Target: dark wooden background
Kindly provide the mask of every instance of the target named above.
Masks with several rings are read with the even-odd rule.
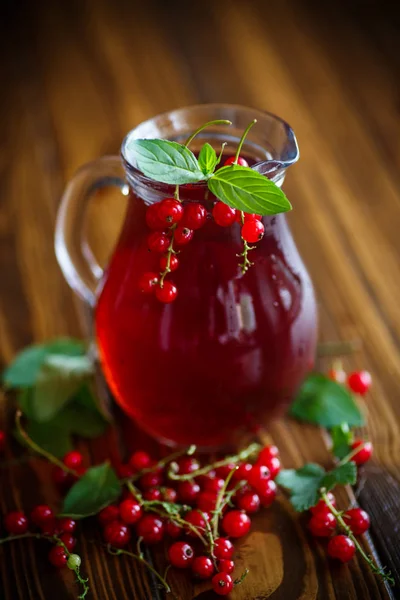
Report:
[[[59,270],[53,252],[53,231],[58,202],[64,185],[79,165],[105,153],[117,153],[123,135],[140,121],[162,111],[193,103],[213,101],[247,104],[276,112],[295,128],[301,149],[301,161],[289,173],[285,188],[295,207],[289,219],[301,251],[313,277],[320,305],[320,339],[363,339],[362,351],[345,360],[346,368],[367,367],[374,375],[374,387],[366,402],[369,412],[368,433],[375,445],[374,459],[361,478],[358,496],[373,518],[372,539],[365,541],[393,571],[400,586],[399,500],[400,494],[400,309],[400,117],[400,23],[398,3],[362,0],[326,2],[221,0],[204,2],[74,0],[61,2],[3,1],[0,28],[1,87],[0,92],[0,361],[6,365],[22,346],[62,334],[81,335],[72,295]],[[399,587],[390,593],[357,559],[343,568],[327,561],[322,546],[311,539],[282,497],[275,507],[256,518],[254,530],[239,546],[239,564],[250,566],[249,579],[230,596],[235,600],[311,600],[378,599],[399,596]],[[78,596],[71,572],[57,573],[48,565],[40,545],[16,543],[0,551],[0,597],[9,600],[69,600]],[[143,570],[128,560],[111,558],[89,541],[97,536],[89,531],[79,539],[79,551],[91,584],[92,600],[151,599],[156,593]],[[57,498],[49,484],[49,469],[37,461],[0,471],[1,512],[16,506],[28,508],[44,500],[56,506]],[[329,462],[326,441],[316,429],[285,420],[275,424],[270,433],[281,448],[285,467],[298,466],[307,460]],[[104,261],[119,228],[124,208],[121,199],[102,197],[91,210],[91,238]],[[172,584],[181,600],[213,598],[206,584],[193,586],[184,576],[171,574]],[[93,461],[103,459],[107,451],[103,440],[82,448]],[[10,408],[4,397],[0,410],[5,421]],[[353,499],[343,493],[343,507]],[[154,559],[163,565],[163,550]]]

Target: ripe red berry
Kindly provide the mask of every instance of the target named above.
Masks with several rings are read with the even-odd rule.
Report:
[[[237,505],[239,509],[244,511],[250,514],[254,513],[258,511],[260,507],[260,499],[257,493],[253,492],[247,492],[242,495],[239,495],[237,501]]]
[[[76,521],[68,517],[64,517],[57,520],[57,527],[61,533],[73,533],[76,529]]]
[[[247,477],[248,482],[256,491],[258,487],[263,481],[267,481],[271,479],[270,472],[267,466],[255,464],[252,468]]]
[[[236,221],[241,224],[243,223],[241,222],[246,222],[254,220],[261,220],[263,216],[253,213],[244,213],[243,216],[243,220],[242,217],[242,211],[238,210],[236,210]]]
[[[205,556],[198,556],[194,558],[192,565],[192,571],[195,577],[205,580],[211,578],[214,572],[214,566],[212,561],[209,557]]]
[[[31,511],[31,520],[36,526],[40,527],[47,522],[54,520],[54,514],[51,508],[47,505],[38,505]]]
[[[268,480],[266,481],[262,481],[257,487],[257,493],[260,499],[261,505],[264,507],[269,507],[274,501],[276,497],[277,493],[277,486],[273,480]]]
[[[214,206],[212,212],[213,217],[215,222],[222,227],[226,227],[230,226],[235,222],[236,218],[236,211],[223,202],[217,201]]]
[[[182,456],[178,461],[178,472],[180,475],[193,473],[200,468],[200,464],[197,459],[190,456]]]
[[[158,517],[154,515],[150,514],[145,514],[140,521],[136,524],[136,531],[138,536],[143,538],[143,542],[146,544],[154,544],[159,542],[163,539],[164,531],[164,525],[162,520]]]
[[[364,396],[368,391],[372,383],[372,379],[371,374],[367,371],[363,370],[363,371],[354,372],[350,374],[347,380],[347,383],[350,389],[355,393]]]
[[[164,253],[168,248],[170,241],[168,237],[165,232],[155,231],[148,236],[148,246],[149,250],[158,253]]]
[[[200,491],[200,486],[195,482],[185,481],[181,481],[178,485],[177,492],[178,490],[178,497],[181,502],[190,505],[194,503]]]
[[[158,286],[156,289],[156,296],[159,301],[163,303],[170,303],[174,301],[178,295],[178,291],[176,287],[172,282],[168,281],[163,281],[163,287]]]
[[[336,520],[333,514],[329,512],[320,511],[319,513],[313,515],[310,520],[308,526],[313,536],[318,537],[330,537],[336,528]]]
[[[141,476],[138,483],[140,488],[144,490],[160,486],[162,483],[163,478],[163,474],[161,469],[156,469],[156,470],[145,473]]]
[[[147,452],[139,450],[133,453],[129,459],[129,464],[135,472],[137,472],[150,467],[152,461],[150,456]]]
[[[230,575],[224,572],[221,572],[214,575],[212,579],[212,584],[214,592],[218,595],[223,596],[228,595],[232,591],[233,587],[233,581]]]
[[[145,215],[146,222],[149,228],[153,230],[160,230],[164,229],[165,225],[160,219],[158,213],[158,203],[154,203],[149,206],[146,211],[146,217]]]
[[[44,535],[52,536],[57,535],[61,532],[58,521],[58,520],[54,518],[45,522],[40,526],[41,532]]]
[[[188,243],[192,240],[194,234],[193,230],[183,226],[179,226],[175,229],[174,234],[174,239],[176,244],[180,246],[186,245]]]
[[[214,554],[217,559],[231,559],[233,555],[234,551],[234,547],[231,541],[227,538],[216,538],[214,546]]]
[[[203,534],[206,528],[206,519],[205,514],[198,510],[191,510],[185,515],[184,519],[199,531],[200,534]],[[198,538],[198,534],[197,536],[191,527],[185,526],[185,532],[189,537]]]
[[[217,494],[214,492],[203,491],[198,494],[196,501],[196,504],[198,509],[204,512],[210,512],[215,510],[217,498]]]
[[[352,461],[358,465],[362,465],[368,461],[371,458],[373,450],[373,446],[371,442],[366,441],[362,440],[355,440],[351,445],[351,449],[354,450],[361,447],[359,451],[353,456]]]
[[[248,221],[244,223],[241,229],[241,235],[242,239],[249,243],[255,243],[261,240],[264,234],[264,226],[262,222],[255,220],[251,220],[253,221]]]
[[[140,278],[139,283],[139,288],[143,293],[148,294],[154,292],[159,281],[159,278],[157,274],[153,272],[144,272]]]
[[[5,449],[6,443],[6,435],[4,431],[5,430],[0,430],[0,453],[3,453]]]
[[[350,528],[353,534],[360,535],[364,533],[369,529],[370,523],[370,519],[368,513],[360,508],[355,508],[347,511],[343,514],[343,518],[346,523]]]
[[[204,482],[203,489],[205,491],[207,491],[217,493],[224,487],[225,481],[224,479],[216,477],[217,478],[210,478]]]
[[[160,221],[169,226],[179,222],[183,215],[183,207],[180,202],[173,198],[167,198],[158,203],[158,217]]]
[[[227,478],[231,471],[235,469],[236,467],[235,463],[232,463],[232,462],[225,465],[218,467],[215,472],[218,477],[225,479]]]
[[[5,528],[8,533],[13,535],[22,534],[26,532],[28,528],[28,522],[27,518],[23,512],[19,511],[14,511],[7,514],[4,520],[4,524]]]
[[[240,480],[248,481],[248,477],[253,467],[254,466],[250,463],[242,463],[235,472],[232,477],[232,480],[236,482],[237,481],[242,481]]]
[[[189,203],[184,209],[184,213],[182,221],[182,224],[192,230],[196,230],[202,227],[205,223],[207,219],[207,212],[203,205],[199,203]]]
[[[179,264],[179,260],[176,255],[172,254],[170,256],[169,264],[169,268],[171,272],[175,271],[178,268]],[[165,255],[160,258],[160,269],[163,273],[166,270],[168,261],[168,257],[169,256]]]
[[[350,561],[353,557],[355,553],[355,546],[352,540],[348,536],[342,535],[337,535],[332,538],[329,542],[327,548],[327,552],[330,557],[335,558],[339,560],[344,563]]]
[[[251,524],[251,520],[249,516],[244,512],[239,510],[229,510],[224,516],[222,520],[222,528],[225,533],[229,536],[234,538],[238,538],[243,536],[247,534],[250,528]]]
[[[162,499],[167,502],[174,503],[176,502],[177,498],[177,493],[175,489],[167,487],[168,488],[163,488],[162,493]]]
[[[63,492],[67,491],[73,484],[75,480],[73,476],[60,467],[56,466],[52,469],[51,476],[52,480],[55,485],[57,489]]]
[[[161,490],[158,488],[151,488],[147,490],[143,493],[144,500],[151,501],[161,500],[161,495],[162,497]]]
[[[235,567],[235,564],[233,560],[225,559],[219,559],[217,563],[218,571],[220,572],[224,572],[230,574],[232,573]]]
[[[76,544],[76,538],[74,537],[69,533],[64,533],[60,535],[60,539],[64,544],[69,552],[71,552],[74,548]]]
[[[124,523],[128,525],[132,525],[136,523],[141,518],[143,513],[142,508],[138,502],[132,498],[127,498],[120,503],[119,508],[119,515],[121,519]]]
[[[281,469],[281,463],[278,457],[272,457],[268,460],[265,460],[265,465],[268,469],[269,470],[271,479],[275,479]]]
[[[48,557],[49,560],[52,565],[57,568],[63,568],[67,563],[67,555],[65,549],[61,546],[53,546],[50,551]]]
[[[263,465],[267,465],[267,464],[271,459],[279,456],[279,451],[276,445],[266,445],[260,452],[257,459],[257,464]]]
[[[103,533],[104,538],[105,542],[117,548],[121,548],[127,545],[131,538],[131,534],[129,528],[124,524],[119,521],[113,521],[105,525]]]
[[[102,525],[106,525],[106,524],[116,520],[119,518],[119,513],[120,515],[119,508],[115,505],[109,505],[100,511],[97,517],[99,521]]]
[[[179,568],[185,568],[189,567],[192,563],[194,559],[194,551],[191,545],[185,542],[179,541],[172,544],[168,550],[168,557],[170,562],[172,566]]]
[[[177,538],[181,535],[182,531],[182,527],[172,521],[168,521],[165,526],[166,533],[172,538]]]
[[[131,477],[135,474],[135,471],[130,464],[126,463],[127,464],[121,463],[116,465],[116,470],[119,478],[123,479]]]
[[[243,158],[242,157],[238,157],[237,164],[241,166],[248,167],[249,165],[247,161]],[[235,156],[230,156],[232,157],[227,158],[224,163],[223,166],[227,166],[233,164],[235,161]]]
[[[311,514],[316,514],[322,512],[330,512],[328,507],[323,499],[320,499],[315,506],[311,507],[310,510]],[[331,504],[335,507],[336,505],[336,500],[334,494],[328,491],[327,495]]]
[[[82,466],[83,462],[83,458],[82,454],[78,451],[70,451],[65,455],[63,459],[63,463],[69,468],[75,470]]]
[[[327,377],[333,381],[337,382],[338,383],[343,384],[347,381],[347,376],[346,372],[342,369],[329,369],[327,373]]]

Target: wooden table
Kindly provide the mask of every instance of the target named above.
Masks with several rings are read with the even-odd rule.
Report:
[[[239,546],[239,563],[251,567],[247,581],[230,596],[236,600],[376,599],[400,596],[400,546],[398,534],[400,486],[399,397],[400,334],[399,288],[400,274],[400,200],[399,193],[400,127],[398,97],[400,42],[397,16],[388,2],[282,2],[205,0],[197,6],[191,2],[76,0],[49,3],[6,3],[0,38],[3,73],[0,98],[1,174],[0,252],[1,277],[0,350],[4,365],[25,345],[62,334],[81,335],[72,295],[60,272],[53,253],[53,231],[58,202],[65,183],[79,165],[105,153],[117,153],[123,134],[145,118],[177,106],[210,101],[237,103],[268,109],[289,121],[298,135],[302,159],[287,178],[286,191],[296,207],[289,219],[301,252],[313,277],[320,304],[320,336],[326,340],[362,338],[363,350],[345,361],[346,368],[368,368],[374,375],[374,387],[368,398],[368,434],[375,444],[375,456],[359,484],[359,501],[372,515],[371,539],[365,540],[397,578],[397,591],[389,592],[358,559],[343,567],[332,564],[282,497],[273,509],[256,517],[253,531]],[[78,597],[71,573],[52,570],[38,545],[18,542],[2,550],[0,565],[0,597],[9,600],[65,600]],[[80,539],[79,551],[91,582],[91,598],[99,600],[149,599],[157,595],[146,573],[132,561],[108,557],[101,548],[88,542],[88,533]],[[41,460],[1,471],[1,511],[45,501],[55,505],[58,500],[48,483],[49,471]],[[309,460],[329,463],[326,441],[316,428],[286,420],[275,424],[270,433],[280,447],[285,467],[298,466]],[[121,202],[111,204],[104,198],[92,210],[92,239],[105,256],[118,230],[124,209]],[[171,583],[181,600],[214,598],[205,585],[194,586],[183,576],[171,574]],[[104,440],[83,447],[92,461],[105,458]],[[2,402],[1,412],[5,419],[10,407]],[[163,563],[163,551],[155,556],[157,564]],[[343,506],[350,500],[343,494]]]

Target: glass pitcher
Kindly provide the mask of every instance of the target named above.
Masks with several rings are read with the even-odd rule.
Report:
[[[147,239],[150,233],[145,217],[148,205],[173,196],[174,187],[147,178],[128,159],[129,140],[141,138],[163,138],[183,143],[189,135],[205,122],[218,119],[230,119],[233,126],[215,125],[203,131],[190,146],[195,154],[206,141],[219,150],[222,142],[227,142],[224,156],[234,156],[241,134],[251,120],[258,119],[245,141],[241,154],[258,171],[281,186],[288,167],[298,160],[298,147],[293,131],[285,122],[271,114],[239,106],[212,104],[179,109],[152,118],[133,129],[122,143],[121,156],[105,156],[83,167],[68,185],[61,202],[56,229],[56,255],[70,287],[93,309],[95,337],[104,376],[115,399],[125,412],[153,437],[170,445],[195,444],[205,449],[227,447],[234,443],[243,432],[280,415],[284,412],[313,363],[316,340],[316,308],[312,283],[298,252],[284,214],[262,217],[266,234],[251,253],[253,266],[243,275],[238,265],[242,244],[239,223],[229,227],[219,227],[211,217],[179,254],[179,267],[171,276],[178,290],[178,298],[167,305],[140,290],[139,282],[143,273],[157,271],[157,259],[148,249]],[[115,183],[129,199],[123,227],[106,270],[100,268],[82,235],[84,217],[88,202],[97,188]],[[182,203],[203,202],[209,214],[213,204],[205,183],[180,186]]]

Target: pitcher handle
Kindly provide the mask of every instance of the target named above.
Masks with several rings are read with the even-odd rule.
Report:
[[[105,156],[81,167],[68,184],[63,194],[57,216],[55,236],[55,249],[57,260],[68,283],[77,294],[92,307],[95,305],[95,292],[103,273],[102,269],[95,258],[83,234],[83,226],[87,208],[94,192],[100,188],[113,185],[119,187],[123,195],[127,195],[129,191],[120,157],[116,156]]]

